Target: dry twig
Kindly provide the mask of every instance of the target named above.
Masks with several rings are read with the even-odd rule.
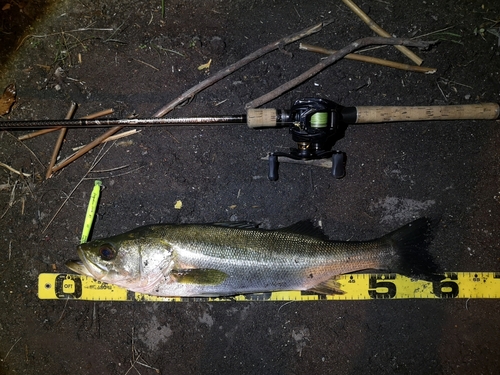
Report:
[[[53,151],[52,157],[48,168],[46,174],[46,179],[50,178],[52,174],[52,169],[55,164],[58,155],[65,137],[67,130],[68,129],[64,127],[62,128],[61,128],[59,136]],[[75,110],[76,112],[77,104],[74,102],[72,102],[65,119],[69,120],[73,117]]]
[[[139,131],[136,129],[131,129],[131,130],[120,133],[109,137],[103,141],[103,143],[106,142],[113,141],[129,136],[140,132],[140,129]]]
[[[1,162],[0,161],[0,166],[5,168],[12,172],[21,176],[28,177],[32,176],[31,175],[31,174],[21,172],[8,165]]]
[[[156,112],[152,117],[162,117],[171,111],[180,104],[192,99],[196,94],[213,84],[231,74],[242,67],[268,53],[274,50],[296,41],[319,31],[325,26],[333,22],[333,20],[328,20],[290,35],[261,48],[231,65],[220,71],[188,90]]]
[[[21,141],[29,139],[61,129],[63,127],[56,127],[54,128],[47,129],[43,129],[27,134],[26,134],[17,138],[20,142]],[[114,113],[114,109],[105,109],[89,115],[83,117],[80,119],[93,119],[104,116]]]
[[[309,79],[324,69],[342,58],[348,54],[368,45],[386,44],[389,45],[400,45],[411,46],[421,48],[428,48],[433,42],[422,42],[398,38],[368,37],[366,38],[359,39],[324,59],[319,63],[297,77],[272,91],[246,104],[245,108],[256,108],[274,99],[287,91]]]
[[[2,360],[2,362],[6,360],[8,356],[14,347],[21,339],[21,337],[19,337],[10,348]]]
[[[112,31],[115,29],[111,28],[89,28],[85,27],[83,28],[82,28],[66,31],[41,35],[30,34],[25,36],[18,45],[15,50],[16,51],[22,46],[27,39],[32,38],[44,38],[52,36],[71,33],[76,32],[97,31]],[[119,30],[121,26],[115,31],[115,33]]]
[[[139,362],[139,359],[141,359],[141,353],[140,353],[135,349],[134,340],[134,326],[132,329],[132,344],[131,346],[132,358],[130,361],[131,366],[130,367],[125,373],[125,375],[127,375],[133,368],[139,375],[140,373],[138,370],[134,365],[138,364],[149,369],[155,370],[154,371],[158,374],[160,374],[160,369],[153,367],[147,363]]]
[[[18,181],[16,181],[13,186],[12,190],[11,191],[10,198],[6,209],[0,217],[0,219],[4,219],[3,218],[14,204],[15,202],[15,191]]]
[[[349,54],[343,57],[347,59],[365,62],[379,65],[403,70],[416,72],[428,74],[434,74],[437,70],[434,68],[410,65],[383,59],[357,54]],[[299,45],[299,49],[323,54],[330,55],[338,51],[332,50],[312,45],[300,43]]]
[[[374,32],[383,37],[389,38],[392,37],[388,32],[383,29],[377,24],[351,0],[342,0],[354,13],[360,17],[362,21],[366,23]],[[422,64],[423,60],[414,53],[404,46],[400,45],[394,46],[401,52],[409,58],[418,65]]]
[[[123,138],[127,137],[129,136],[140,132],[140,129],[138,132],[137,129],[132,129],[132,130],[121,132],[123,133],[116,134],[105,139],[100,143],[104,143],[117,140]],[[86,146],[84,145],[82,146],[74,147],[72,150],[75,152]]]
[[[103,141],[123,128],[122,126],[115,126],[110,129],[106,132],[81,149],[59,163],[52,168],[52,173],[54,173],[77,159],[89,151],[103,142]]]
[[[48,228],[72,195],[80,185],[86,178],[89,173],[95,168],[111,148],[114,145],[112,145],[106,150],[104,150],[104,147],[100,150],[90,167],[84,175],[71,191],[63,202],[54,214],[51,219],[42,231],[43,234]]]
[[[23,142],[19,142],[22,146],[28,150],[34,158],[39,164],[42,168],[42,169],[45,168],[44,164],[40,161],[36,154]],[[15,136],[9,132],[5,132],[16,141],[19,141],[19,139]]]
[[[155,71],[159,71],[159,69],[151,64],[148,63],[144,61],[137,59],[132,59],[147,66],[155,70]]]
[[[106,179],[115,178],[130,174],[135,172],[145,167],[146,166],[140,166],[122,173],[110,175],[111,176],[99,176],[90,178],[90,177],[84,179],[90,179],[94,180],[97,179],[102,180]],[[109,170],[108,172],[109,172],[123,168],[128,167],[128,165],[126,165],[126,166],[114,168]],[[102,172],[96,171],[91,171],[96,173],[100,173]]]

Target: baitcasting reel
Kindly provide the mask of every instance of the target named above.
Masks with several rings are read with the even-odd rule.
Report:
[[[269,171],[268,176],[269,180],[274,181],[278,180],[278,168],[279,166],[278,157],[287,157],[296,160],[308,160],[328,158],[332,157],[332,175],[337,178],[341,178],[345,176],[345,172],[346,154],[340,151],[332,150],[333,146],[337,140],[343,137],[346,122],[343,118],[343,107],[338,104],[326,99],[318,98],[304,98],[295,101],[289,111],[280,111],[278,122],[289,124],[289,130],[293,139],[297,144],[297,148],[291,148],[289,153],[283,152],[273,152],[269,154]],[[249,118],[252,114],[248,113]]]

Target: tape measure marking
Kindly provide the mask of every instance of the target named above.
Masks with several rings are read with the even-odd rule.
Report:
[[[40,299],[68,299],[98,301],[135,301],[158,302],[191,302],[195,301],[206,302],[241,301],[308,301],[331,300],[362,300],[385,299],[417,299],[500,298],[500,273],[490,272],[451,272],[445,274],[446,278],[439,282],[431,282],[416,280],[397,274],[348,274],[338,276],[338,281],[346,293],[342,295],[323,295],[305,291],[284,291],[243,295],[216,298],[212,297],[158,297],[130,291],[115,285],[108,284],[83,275],[56,273],[43,273],[39,275],[38,286],[38,295]]]

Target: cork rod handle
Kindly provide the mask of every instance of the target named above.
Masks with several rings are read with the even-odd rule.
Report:
[[[500,106],[496,103],[485,103],[483,104],[460,105],[440,106],[360,106],[356,107],[356,124],[389,122],[408,121],[458,120],[466,119],[489,120],[494,120],[500,118]]]

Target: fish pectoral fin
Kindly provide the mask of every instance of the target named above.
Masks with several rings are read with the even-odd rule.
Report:
[[[176,282],[184,284],[192,284],[213,285],[217,285],[222,283],[226,279],[228,275],[221,271],[213,269],[183,269],[175,270],[175,269],[170,272],[170,275]]]
[[[336,276],[329,279],[319,284],[308,290],[317,293],[330,295],[337,294],[345,294],[345,293],[341,288],[341,284],[337,281],[337,277]]]

